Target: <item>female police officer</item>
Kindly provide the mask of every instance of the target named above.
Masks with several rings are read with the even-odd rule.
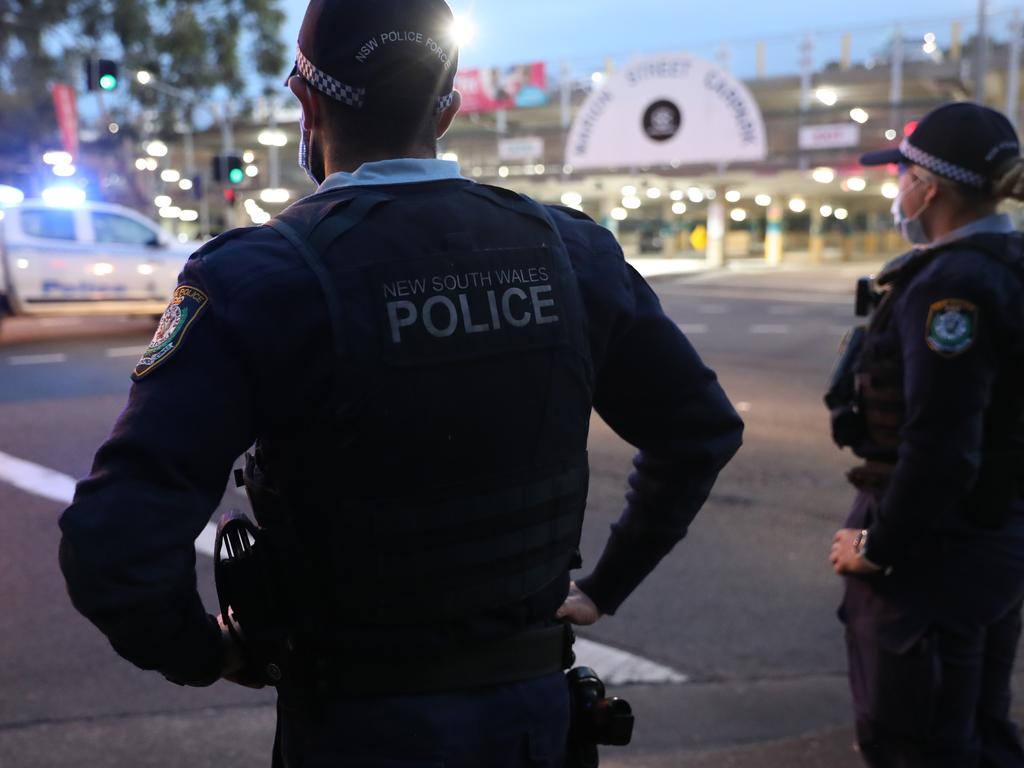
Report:
[[[901,191],[892,208],[896,224],[916,249],[891,263],[877,279],[880,302],[872,318],[856,370],[856,407],[863,428],[849,446],[867,462],[849,474],[860,493],[846,527],[835,535],[830,558],[837,573],[848,576],[841,616],[845,623],[859,748],[870,766],[1024,766],[1024,754],[1016,727],[1009,720],[1010,678],[1021,626],[1021,602],[1024,597],[1024,348],[1024,260],[1021,237],[997,207],[1004,198],[1024,199],[1024,165],[1015,131],[1004,115],[974,103],[955,103],[936,108],[897,149],[864,156],[863,164],[899,163]]]

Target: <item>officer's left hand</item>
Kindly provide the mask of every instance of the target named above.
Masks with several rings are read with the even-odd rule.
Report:
[[[859,554],[856,547],[857,538],[860,531],[853,529],[841,529],[835,535],[833,539],[830,558],[835,573],[841,575],[865,575],[877,573],[881,571],[880,567],[870,562]]]
[[[588,626],[594,624],[601,618],[601,614],[596,604],[581,590],[577,586],[573,581],[570,586],[570,590],[563,604],[556,613],[556,618],[566,620],[573,625],[582,626]]]

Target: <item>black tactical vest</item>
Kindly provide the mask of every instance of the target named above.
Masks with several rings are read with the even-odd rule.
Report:
[[[310,425],[260,440],[261,466],[291,516],[300,556],[293,556],[300,612],[315,611],[316,642],[330,645],[357,628],[453,624],[496,606],[513,606],[566,577],[578,546],[588,486],[587,440],[592,403],[593,372],[582,301],[565,246],[545,208],[508,191],[454,181],[334,192],[299,202],[270,224],[288,238],[318,276],[332,321],[334,349],[324,349],[321,364],[334,368],[334,395],[330,403],[309,403]]]
[[[869,461],[868,466],[855,469],[850,474],[851,481],[861,489],[881,490],[897,461],[901,430],[906,412],[903,384],[903,362],[898,339],[891,329],[893,308],[915,276],[940,254],[951,249],[976,252],[1008,265],[1024,280],[1024,239],[1020,234],[1006,235],[983,234],[952,242],[947,245],[910,253],[895,262],[880,275],[877,282],[884,292],[881,301],[872,317],[856,372],[857,407],[863,418],[865,439],[854,449],[857,455]],[[995,456],[1003,452],[1003,446],[1024,436],[1024,423],[1020,420],[1024,407],[1024,393],[1008,393],[1007,397],[997,398],[988,420],[986,455]]]

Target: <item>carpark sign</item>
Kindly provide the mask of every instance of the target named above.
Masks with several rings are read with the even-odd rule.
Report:
[[[613,74],[591,94],[581,109],[571,130],[566,153],[566,163],[578,169],[675,166],[764,160],[766,153],[766,137],[764,123],[759,107],[748,89],[728,72],[708,61],[684,53],[636,58],[625,68]]]

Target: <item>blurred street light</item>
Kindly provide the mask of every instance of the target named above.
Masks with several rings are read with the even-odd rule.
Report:
[[[270,204],[282,204],[286,202],[290,199],[290,193],[287,189],[279,188],[269,188],[263,190],[260,194],[260,198],[262,202]]]
[[[54,166],[63,165],[68,165],[73,162],[73,158],[71,154],[63,151],[51,151],[45,153],[43,156],[43,162],[48,165]]]
[[[838,100],[838,96],[835,90],[827,87],[819,87],[815,92],[816,98],[823,104],[830,107],[835,105]]]
[[[139,83],[143,85],[148,85],[152,79],[152,74],[145,70],[141,70],[136,73],[136,78]]]
[[[823,184],[828,184],[833,182],[835,178],[835,173],[833,169],[828,167],[820,167],[813,170],[812,174],[812,178],[815,182]]]
[[[56,176],[65,178],[74,176],[76,172],[76,167],[72,164],[68,163],[68,164],[55,165],[52,169],[53,174]]]
[[[287,146],[288,142],[287,135],[282,131],[268,129],[260,133],[257,138],[258,143],[264,146],[283,147]],[[245,162],[252,162],[250,159]]]
[[[166,169],[161,172],[161,180],[167,183],[177,183],[181,180],[181,175],[179,171],[172,169]]]
[[[167,156],[169,149],[162,141],[152,141],[146,146],[146,151],[149,156],[156,158],[161,158]]]
[[[866,123],[869,119],[869,113],[862,108],[852,108],[849,114],[851,119],[860,124]]]

